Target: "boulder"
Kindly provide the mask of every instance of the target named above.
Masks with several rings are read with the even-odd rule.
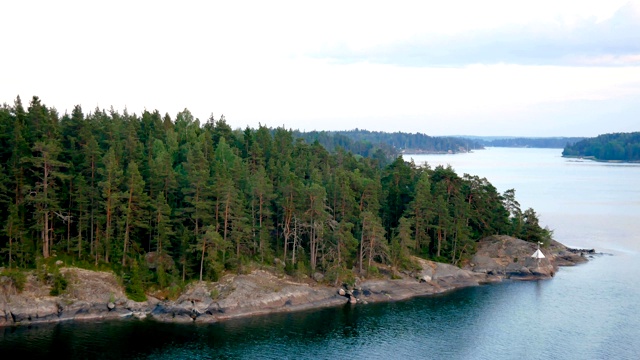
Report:
[[[31,322],[38,322],[49,321],[58,318],[59,313],[61,312],[60,308],[53,298],[49,299],[30,299],[16,303],[11,303],[10,313],[16,323]]]
[[[315,272],[313,275],[313,279],[317,282],[321,282],[324,278],[324,276],[323,274],[319,272]]]
[[[154,252],[149,252],[145,254],[145,263],[149,269],[157,269],[161,265],[166,270],[174,269],[175,265],[174,260],[166,253],[160,253],[153,251]]]

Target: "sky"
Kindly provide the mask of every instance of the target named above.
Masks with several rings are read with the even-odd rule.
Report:
[[[0,103],[12,104],[18,94],[26,105],[34,94],[62,115],[80,104],[86,113],[97,107],[140,114],[144,109],[174,115],[186,108],[204,123],[211,116],[218,120],[222,114],[233,128],[265,126],[305,130],[348,130],[356,128],[380,131],[422,132],[429,135],[594,136],[603,133],[640,131],[640,1],[539,0],[503,1],[321,1],[33,1],[26,0],[1,2]]]

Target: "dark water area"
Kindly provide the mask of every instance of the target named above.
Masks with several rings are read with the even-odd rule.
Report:
[[[583,162],[561,158],[558,149],[491,149],[470,154],[447,156],[414,156],[416,163],[427,161],[433,166],[450,163],[459,174],[468,173],[486,177],[502,192],[513,187],[523,209],[534,206],[543,224],[552,227],[557,240],[576,247],[593,248],[606,255],[597,255],[587,264],[560,270],[552,280],[529,282],[508,282],[458,290],[447,294],[382,304],[356,305],[238,319],[212,324],[167,324],[144,320],[63,323],[14,328],[0,328],[0,359],[24,359],[50,357],[78,359],[447,359],[640,359],[640,166]]]
[[[361,306],[346,306],[311,311],[263,316],[228,321],[212,324],[161,324],[151,321],[130,320],[89,323],[65,323],[3,329],[0,345],[0,353],[7,358],[36,358],[54,354],[59,358],[116,359],[155,358],[164,359],[179,358],[198,359],[231,358],[336,358],[355,355],[359,358],[474,358],[485,337],[492,333],[507,334],[509,330],[505,323],[499,328],[485,329],[496,322],[487,318],[498,317],[505,305],[516,307],[523,292],[529,293],[530,299],[522,308],[523,322],[532,320],[531,326],[540,325],[527,311],[535,311],[534,304],[545,283],[511,283],[463,289],[444,295],[413,299],[407,301]],[[526,356],[542,338],[540,334],[512,334],[493,345],[509,358]],[[527,338],[530,341],[510,341],[511,336]],[[567,355],[555,353],[551,357]]]

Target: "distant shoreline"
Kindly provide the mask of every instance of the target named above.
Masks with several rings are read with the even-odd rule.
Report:
[[[607,160],[599,159],[594,156],[587,156],[567,155],[562,155],[563,158],[571,158],[576,159],[587,160],[604,163],[625,164],[640,164],[640,161],[615,160]]]

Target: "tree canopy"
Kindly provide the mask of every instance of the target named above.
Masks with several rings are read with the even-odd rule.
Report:
[[[633,132],[631,133],[613,133],[600,135],[594,138],[585,139],[572,145],[567,145],[563,151],[563,156],[581,157],[592,158],[598,160],[602,160],[631,161],[635,162],[640,161],[640,132]]]

